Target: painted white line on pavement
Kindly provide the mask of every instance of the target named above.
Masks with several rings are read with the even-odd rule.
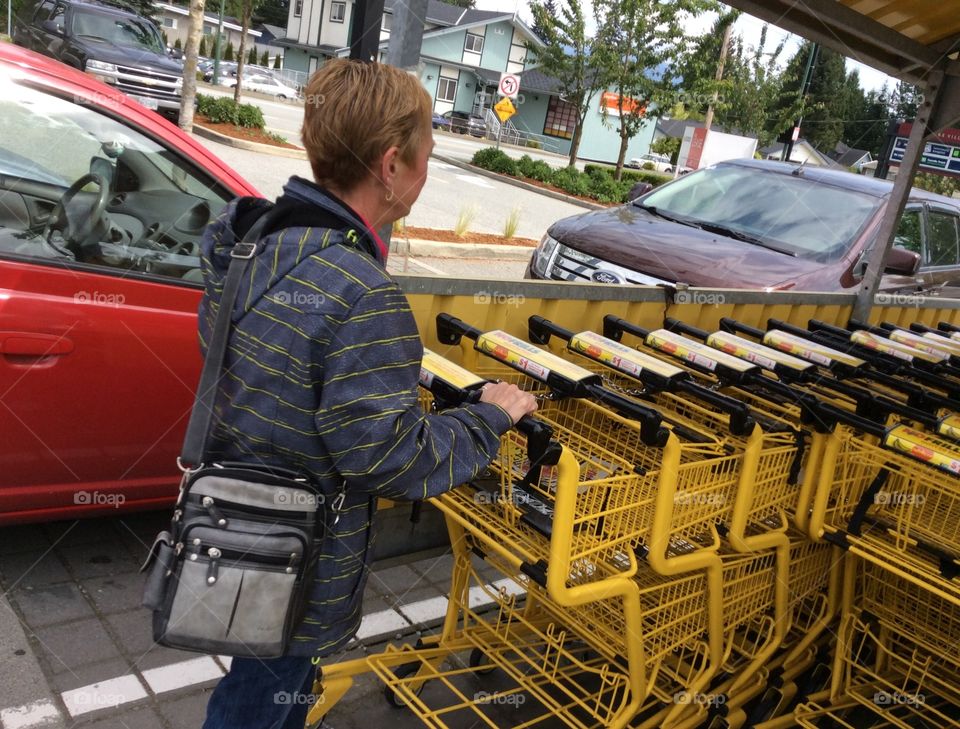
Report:
[[[437,161],[431,159],[429,163],[431,167],[434,167],[438,169],[446,170],[459,169],[454,166],[447,163]]]
[[[87,713],[117,706],[147,697],[147,693],[135,675],[125,675],[61,693],[61,697],[65,704],[70,715],[74,717]]]
[[[481,187],[489,189],[493,189],[493,185],[488,182],[486,178],[473,175],[456,174],[455,176],[458,180]]]
[[[446,614],[448,599],[446,596],[437,596],[412,603],[398,605],[397,609],[403,613],[412,624],[425,624],[442,617]]]
[[[158,694],[219,678],[224,675],[222,670],[209,655],[173,664],[142,671],[143,677],[154,692]]]
[[[410,628],[409,624],[402,615],[393,610],[385,610],[363,616],[360,626],[356,635],[357,640],[367,640],[373,638],[385,637]]]
[[[0,725],[6,729],[39,729],[46,727],[63,726],[60,713],[56,706],[49,700],[42,700],[21,706],[0,710]]]

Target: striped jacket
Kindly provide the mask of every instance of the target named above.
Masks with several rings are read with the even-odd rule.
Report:
[[[343,225],[320,227],[300,225],[266,233],[238,296],[208,452],[208,457],[259,462],[311,472],[330,501],[344,483],[347,495],[338,523],[328,529],[304,621],[297,630],[290,654],[322,656],[341,648],[359,628],[361,601],[372,553],[371,532],[378,497],[413,500],[430,498],[473,478],[494,458],[501,434],[512,425],[508,414],[497,406],[482,403],[446,411],[441,415],[424,415],[418,401],[419,368],[423,350],[417,327],[404,294],[385,270],[381,251],[371,244],[364,225],[349,209],[312,183],[293,176],[279,199],[315,205],[321,220],[341,220]],[[200,307],[200,337],[203,350],[218,308],[238,216],[251,199],[232,201],[206,231],[201,245],[205,290]]]

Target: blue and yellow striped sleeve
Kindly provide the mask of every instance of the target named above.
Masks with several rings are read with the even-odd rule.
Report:
[[[424,414],[418,399],[418,377],[423,350],[415,321],[405,297],[394,282],[369,290],[360,296],[340,325],[326,331],[330,342],[315,354],[323,360],[323,381],[316,421],[317,430],[336,468],[352,489],[363,489],[374,495],[397,499],[422,499],[436,496],[475,477],[495,457],[501,434],[511,427],[510,416],[498,406],[482,403],[448,410],[441,414]]]

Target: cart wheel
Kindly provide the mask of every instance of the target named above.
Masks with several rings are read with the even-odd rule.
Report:
[[[384,689],[384,695],[387,702],[392,708],[405,708],[407,705],[403,698],[396,693],[393,688],[388,685]],[[420,663],[414,662],[398,666],[393,672],[397,678],[405,678],[414,674],[420,669]],[[425,683],[424,681],[416,691],[415,695],[419,696],[423,689]]]
[[[476,675],[486,675],[493,672],[496,667],[487,663],[485,654],[478,648],[473,648],[469,654],[468,665],[473,669]]]

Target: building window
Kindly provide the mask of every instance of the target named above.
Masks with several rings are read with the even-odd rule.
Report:
[[[571,140],[577,121],[577,111],[575,106],[561,100],[557,97],[551,95],[545,122],[543,134]]]
[[[457,80],[446,78],[440,78],[439,81],[436,101],[454,102],[456,97]]]
[[[344,22],[346,2],[331,2],[330,19],[331,22],[341,23]]]
[[[302,13],[302,8],[303,4],[302,0],[295,0],[294,7],[294,17],[301,17]]]
[[[163,27],[168,28],[174,29],[177,27],[176,20],[172,18],[168,17],[162,17],[162,23]]]
[[[484,37],[476,34],[468,33],[466,35],[464,50],[469,52],[482,53],[484,41]]]

